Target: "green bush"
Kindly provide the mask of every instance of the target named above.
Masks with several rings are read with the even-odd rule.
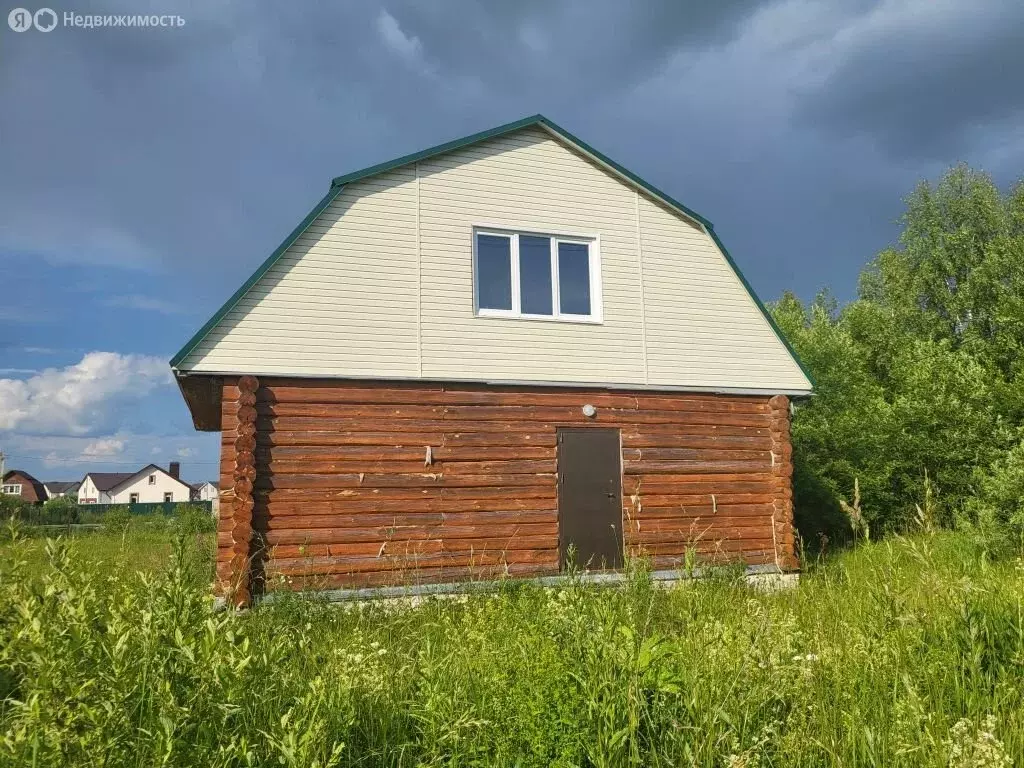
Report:
[[[1015,446],[987,468],[975,470],[977,496],[969,501],[963,526],[981,535],[993,552],[1008,550],[1024,555],[1024,441]]]
[[[213,533],[216,529],[216,519],[209,510],[201,506],[191,505],[185,505],[178,508],[174,522],[177,529],[184,534]]]
[[[0,494],[0,517],[7,519],[15,518],[13,519],[23,520],[28,510],[30,510],[32,505],[17,496],[5,494]]]
[[[127,532],[132,523],[132,515],[128,506],[112,506],[104,513],[103,522],[104,528],[107,532],[118,535],[122,535]]]
[[[42,513],[39,522],[43,524],[74,524],[80,521],[80,513],[77,498],[65,496],[47,500],[42,506]]]

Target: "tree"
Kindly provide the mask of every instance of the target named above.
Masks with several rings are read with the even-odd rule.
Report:
[[[806,537],[843,532],[845,521],[837,512],[840,500],[849,498],[858,485],[866,521],[873,532],[902,528],[914,519],[928,476],[937,493],[939,521],[951,523],[956,516],[978,509],[974,497],[980,486],[1005,488],[1007,483],[983,482],[990,472],[1008,473],[1005,457],[1020,442],[1024,398],[1024,184],[1002,195],[990,177],[957,165],[934,186],[922,182],[907,199],[899,245],[882,251],[862,272],[857,299],[841,308],[825,293],[807,306],[788,293],[773,308],[774,317],[818,382],[816,396],[798,407],[793,426],[796,519]]]

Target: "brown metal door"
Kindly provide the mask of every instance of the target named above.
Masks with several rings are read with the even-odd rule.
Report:
[[[558,455],[558,497],[560,561],[564,569],[568,563],[568,549],[574,546],[577,564],[582,567],[599,568],[617,568],[621,566],[623,545],[622,534],[621,460],[619,429],[589,428],[564,428],[557,431]]]

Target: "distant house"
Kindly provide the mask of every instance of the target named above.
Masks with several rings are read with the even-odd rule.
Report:
[[[47,500],[47,495],[44,485],[28,473],[20,470],[11,470],[3,475],[2,494],[16,496],[27,502],[36,503],[41,503]]]
[[[180,466],[179,462],[171,462],[167,471],[153,463],[132,473],[117,473],[91,472],[83,478],[78,494],[80,504],[120,504],[174,502],[187,502],[191,500],[192,487],[179,478]]]
[[[212,512],[219,517],[219,499],[220,495],[219,484],[217,481],[204,481],[204,482],[193,484],[193,488],[192,501],[210,502]]]
[[[192,484],[193,493],[192,498],[193,501],[216,501],[219,497],[219,484],[215,481],[204,481],[204,482]]]
[[[58,498],[66,496],[73,496],[77,494],[82,481],[50,481],[44,483],[44,488],[48,499]]]

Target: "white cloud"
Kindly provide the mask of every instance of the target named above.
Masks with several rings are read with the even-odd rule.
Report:
[[[79,363],[60,369],[49,368],[26,379],[0,378],[0,430],[15,430],[28,433],[87,435],[109,423],[120,405],[144,397],[157,388],[171,383],[172,379],[167,363],[158,357],[135,355],[123,355],[111,352],[88,352]]]
[[[427,69],[423,56],[423,45],[417,36],[405,34],[398,22],[387,10],[382,8],[379,13],[376,22],[377,30],[383,42],[391,51],[425,73]]]
[[[37,369],[15,368],[0,368],[0,374],[14,375],[27,374],[32,374],[37,372]]]
[[[191,457],[195,454],[192,449],[187,447],[182,447],[177,450],[177,456],[180,458],[187,458]]]
[[[3,448],[8,457],[7,467],[23,469],[43,479],[57,479],[68,480],[82,477],[87,471],[133,471],[157,460],[157,454],[174,454],[179,447],[189,451],[189,459],[181,463],[189,477],[215,476],[219,465],[219,439],[216,435],[207,433],[163,435],[119,431],[115,433],[84,437],[5,433],[3,439]]]
[[[151,311],[163,314],[190,314],[192,311],[190,307],[183,303],[175,302],[157,298],[139,295],[122,295],[109,297],[102,302],[105,306],[145,311]]]
[[[105,438],[89,442],[81,453],[83,457],[91,458],[110,457],[119,455],[124,452],[125,444],[124,440],[113,438]]]

